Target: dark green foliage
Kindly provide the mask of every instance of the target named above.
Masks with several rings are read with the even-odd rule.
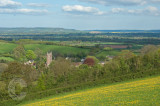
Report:
[[[45,82],[46,77],[45,76],[42,72],[41,75],[38,80],[37,89],[40,90],[45,90],[46,89]]]

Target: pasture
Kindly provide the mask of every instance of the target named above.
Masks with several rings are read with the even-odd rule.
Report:
[[[73,47],[63,46],[53,45],[39,44],[25,44],[24,46],[25,50],[35,50],[37,48],[41,49],[44,53],[48,52],[49,51],[54,51],[58,52],[62,54],[66,54],[68,53],[73,54],[82,53],[80,52],[88,53],[89,51],[89,49],[85,49]],[[14,49],[18,44],[10,43],[0,42],[0,54],[3,54],[12,52]]]
[[[41,49],[44,53],[48,52],[49,51],[54,51],[64,54],[69,54],[67,53],[74,54],[75,54],[83,52],[88,53],[89,51],[89,49],[85,49],[73,47],[61,46],[56,45],[52,45],[38,44],[27,44],[24,46],[26,50],[35,50],[37,48]]]
[[[102,56],[106,57],[107,55],[110,56],[115,56],[119,54],[120,52],[120,50],[113,50],[105,51],[105,50],[101,52],[97,54],[96,53],[96,57],[101,57]]]
[[[14,61],[14,59],[10,57],[0,57],[0,60],[10,61]]]
[[[18,45],[13,43],[0,42],[0,54],[9,53],[13,51],[13,49]]]

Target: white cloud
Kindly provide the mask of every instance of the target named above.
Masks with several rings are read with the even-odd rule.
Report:
[[[120,14],[127,14],[140,15],[148,15],[159,16],[160,14],[160,10],[158,8],[151,6],[149,6],[143,9],[131,9],[117,8],[112,8],[111,12],[109,13]]]
[[[18,7],[22,5],[21,3],[13,1],[14,0],[0,0],[0,8],[14,8]]]
[[[67,5],[62,7],[63,11],[74,14],[78,15],[81,14],[100,15],[115,14],[119,14],[132,15],[130,14],[135,15],[147,15],[156,16],[160,16],[160,10],[157,8],[153,6],[149,6],[145,8],[141,9],[135,9],[119,8],[113,8],[110,10],[103,12],[105,11],[101,11],[97,8],[93,7],[85,7],[80,5],[76,5],[70,6],[71,5]]]
[[[112,13],[117,13],[124,12],[126,10],[122,8],[112,8]]]
[[[99,4],[104,5],[116,5],[129,6],[140,5],[151,4],[155,4],[160,3],[160,0],[79,0],[77,1],[87,2]]]
[[[18,14],[33,15],[41,15],[49,13],[48,12],[48,10],[42,9],[44,10],[40,9],[32,9],[24,8],[22,7],[22,3],[11,0],[0,0],[0,14]],[[34,3],[36,4],[29,4],[33,6],[33,5],[39,7],[37,6],[42,7],[47,6],[47,4],[38,4]]]
[[[103,5],[122,5],[126,6],[135,5],[141,5],[146,4],[146,0],[80,0],[78,1],[89,2]]]
[[[27,6],[34,7],[49,7],[49,4],[43,3],[30,3],[28,4],[27,5]]]
[[[149,7],[145,8],[144,13],[149,13],[149,14],[157,16],[160,15],[160,10],[158,8],[151,6],[147,6]]]
[[[23,8],[25,9],[0,9],[0,14],[20,14],[33,15],[42,15],[48,13],[48,10],[41,10],[31,9],[27,9]]]
[[[98,8],[92,7],[86,7],[81,5],[77,5],[69,6],[71,5],[67,5],[62,7],[63,11],[71,13],[73,13],[78,14],[76,13],[81,14],[88,14],[101,15],[106,14],[104,12],[99,10]]]
[[[160,4],[160,0],[151,0],[151,2],[156,3],[158,3],[159,2]]]

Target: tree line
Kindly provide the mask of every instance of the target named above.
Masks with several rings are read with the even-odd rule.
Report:
[[[156,45],[160,43],[160,33],[102,33],[98,34],[84,33],[68,33],[66,34],[35,34],[13,35],[0,35],[0,40],[14,41],[14,40],[27,39],[39,40],[48,41],[74,41],[72,40],[81,41],[92,41],[97,42],[95,41],[108,42],[116,42],[127,43],[132,44],[130,43],[139,44],[154,44]]]

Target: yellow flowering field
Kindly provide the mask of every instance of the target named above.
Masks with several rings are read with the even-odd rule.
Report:
[[[68,94],[62,96],[56,97],[54,97],[50,99],[38,102],[27,104],[23,106],[97,106],[116,105],[114,106],[124,105],[131,106],[129,105],[138,106],[136,105],[143,106],[160,106],[160,76],[152,78],[150,78],[136,81],[128,82],[112,85],[111,85],[104,87],[95,88],[87,90],[74,93]]]

